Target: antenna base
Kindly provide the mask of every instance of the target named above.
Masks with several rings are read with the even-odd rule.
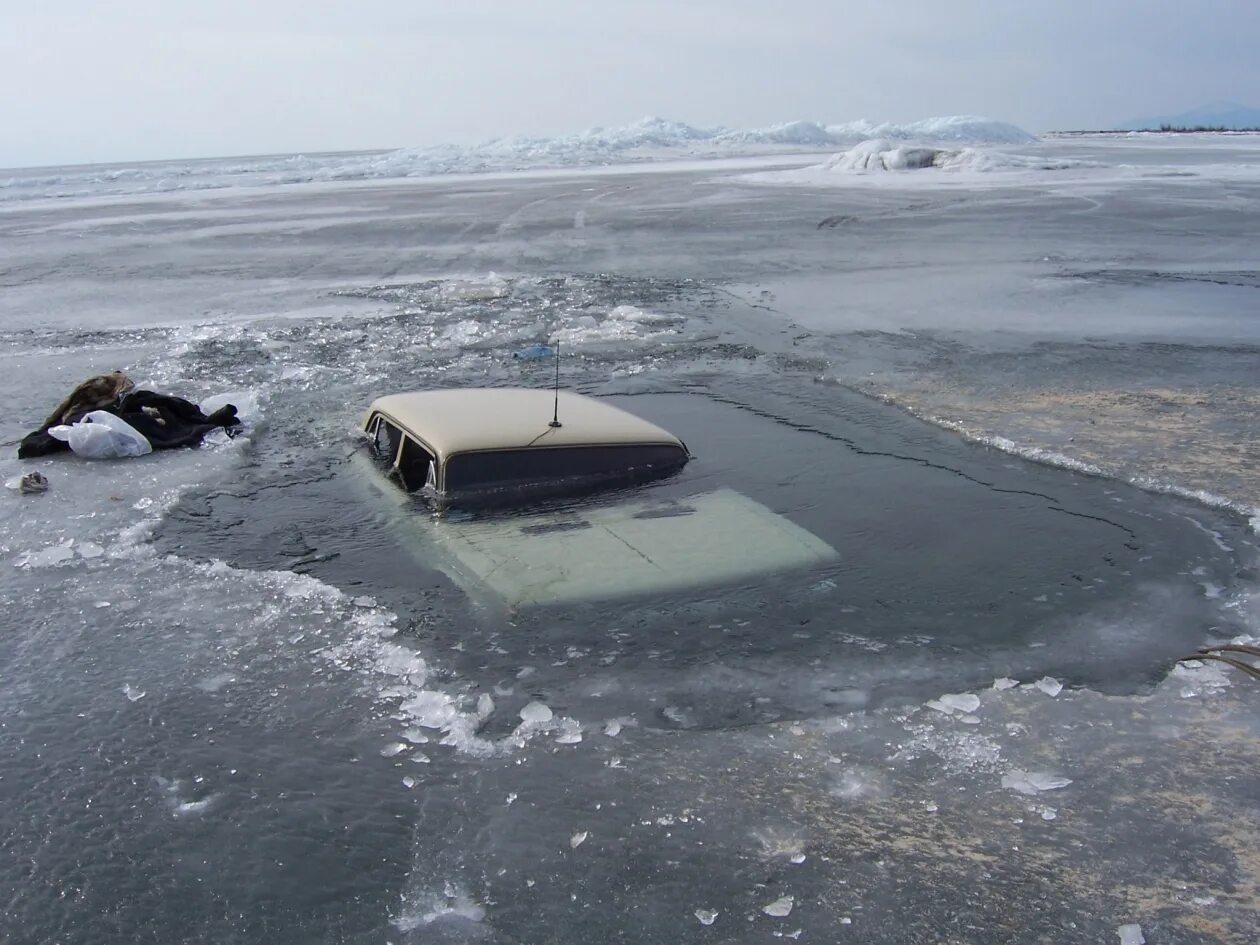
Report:
[[[558,428],[562,427],[562,423],[557,420],[553,419],[553,420],[549,422],[548,426],[551,428]]]

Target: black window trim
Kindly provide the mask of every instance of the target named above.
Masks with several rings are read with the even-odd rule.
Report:
[[[609,449],[643,449],[654,448],[671,449],[677,451],[680,465],[686,463],[691,457],[686,446],[674,441],[638,441],[634,442],[608,442],[550,445],[542,445],[529,447],[509,446],[490,449],[472,449],[453,452],[442,458],[438,488],[440,492],[448,492],[447,479],[449,462],[460,457],[508,453],[542,453],[554,451],[567,451]],[[461,491],[489,490],[542,480],[529,478],[521,480],[494,480],[467,487],[462,487]],[[613,475],[644,468],[653,464],[627,465],[623,470],[613,471]],[[584,474],[574,474],[579,477]]]

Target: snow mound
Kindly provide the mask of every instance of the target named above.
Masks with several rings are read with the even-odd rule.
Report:
[[[953,149],[918,143],[897,144],[886,138],[873,138],[862,142],[818,165],[815,170],[843,173],[860,173],[936,169],[952,172],[982,172],[1033,170],[1061,170],[1083,165],[1080,161],[1048,159],[974,148]]]

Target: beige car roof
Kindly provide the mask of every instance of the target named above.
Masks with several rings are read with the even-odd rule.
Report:
[[[567,391],[559,391],[559,428],[548,427],[553,415],[553,390],[510,388],[464,388],[402,393],[379,397],[368,410],[367,421],[379,412],[432,448],[441,463],[447,456],[460,452],[540,447],[641,444],[668,444],[685,448],[679,439],[658,426],[602,400]]]

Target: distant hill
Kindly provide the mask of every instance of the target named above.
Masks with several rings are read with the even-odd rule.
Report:
[[[1177,129],[1197,128],[1252,129],[1260,128],[1260,110],[1230,102],[1216,102],[1175,114],[1133,119],[1116,125],[1117,130],[1157,130],[1165,126]]]

